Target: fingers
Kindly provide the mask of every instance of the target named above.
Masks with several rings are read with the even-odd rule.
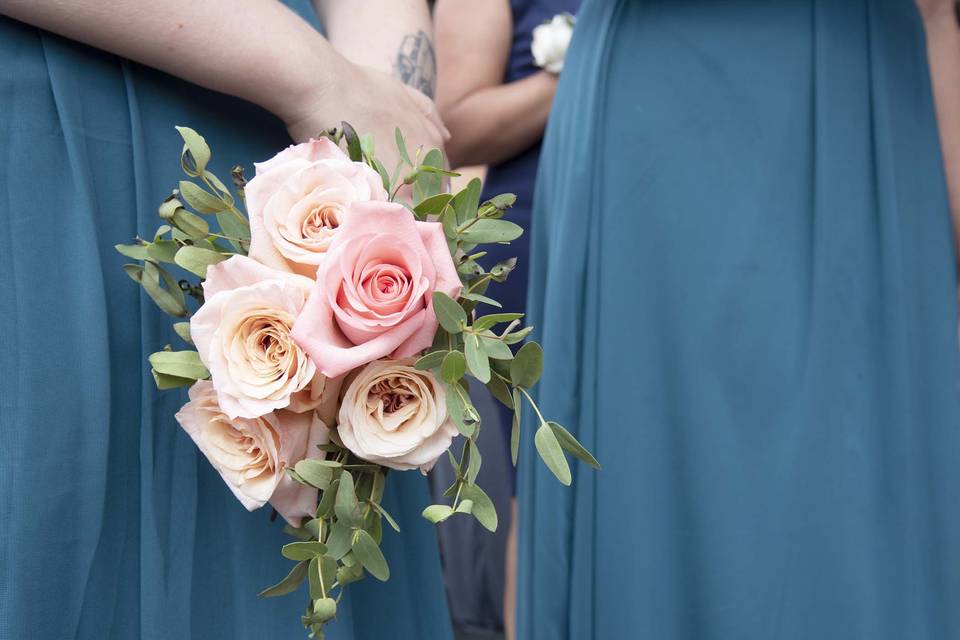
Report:
[[[410,87],[405,87],[411,98],[426,118],[435,128],[439,134],[440,139],[444,142],[450,139],[450,133],[444,124],[441,118],[434,102],[423,93]]]

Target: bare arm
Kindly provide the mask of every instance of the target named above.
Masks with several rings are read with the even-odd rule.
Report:
[[[314,4],[330,40],[336,49],[353,62],[389,73],[403,82],[432,98],[435,92],[437,69],[429,10],[424,0],[314,0]]]
[[[953,2],[946,0],[917,0],[924,18],[927,37],[928,54],[938,122],[956,243],[960,249],[960,28],[954,13]]]
[[[347,119],[360,131],[373,133],[377,139],[393,139],[393,126],[400,126],[414,146],[441,147],[443,136],[431,102],[383,74],[352,63],[337,52],[323,36],[277,0],[33,0],[0,0],[0,13],[167,72],[194,83],[251,101],[274,113],[285,122],[293,138],[301,141]],[[396,158],[385,144],[382,160],[392,168]]]
[[[514,82],[503,84],[503,77],[509,55],[512,38],[512,14],[507,0],[439,0],[435,10],[439,72],[437,102],[440,113],[452,135],[446,147],[453,166],[477,164],[493,164],[510,158],[532,145],[542,137],[556,87],[556,77],[543,71]]]

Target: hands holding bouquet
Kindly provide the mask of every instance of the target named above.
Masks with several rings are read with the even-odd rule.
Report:
[[[522,342],[532,328],[521,326],[522,314],[501,312],[499,303],[484,295],[490,282],[507,279],[514,261],[505,261],[486,271],[478,264],[484,243],[510,243],[523,229],[503,218],[515,198],[507,193],[481,204],[479,179],[457,194],[445,193],[443,159],[439,150],[411,156],[398,128],[391,154],[401,159],[390,172],[375,155],[373,136],[359,137],[346,122],[341,129],[287,149],[257,167],[256,176],[247,185],[240,169],[233,170],[233,191],[207,169],[211,151],[202,137],[189,128],[177,128],[185,141],[180,161],[187,177],[158,210],[163,223],[151,239],[116,248],[138,262],[123,268],[165,312],[184,319],[173,326],[189,348],[159,351],[148,358],[159,389],[190,386],[189,400],[176,417],[245,508],[252,510],[269,503],[288,522],[287,531],[296,539],[280,552],[296,563],[286,578],[260,595],[282,596],[308,581],[310,600],[302,620],[313,636],[321,637],[345,587],[368,573],[381,580],[389,579],[389,564],[380,549],[384,521],[397,530],[396,522],[380,505],[389,469],[428,471],[446,452],[457,476],[446,494],[452,503],[427,506],[422,515],[435,524],[457,513],[470,514],[492,532],[498,525],[493,502],[475,482],[482,462],[479,448],[480,418],[470,399],[466,376],[486,385],[498,400],[514,410],[511,450],[516,464],[522,404],[529,403],[538,421],[533,442],[544,462],[564,485],[573,480],[565,451],[599,469],[597,462],[565,428],[544,418],[528,392],[543,371],[542,351],[536,343],[526,343],[515,354],[511,346]],[[395,202],[404,185],[413,194],[411,203]],[[457,456],[451,447],[456,436],[464,437]],[[193,276],[179,279],[170,272],[180,269]],[[240,209],[245,197],[249,219]]]

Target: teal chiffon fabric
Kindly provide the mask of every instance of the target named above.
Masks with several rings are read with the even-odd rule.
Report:
[[[572,489],[560,486],[532,453],[533,420],[526,416],[520,483],[520,640],[640,639],[663,640],[947,640],[960,637],[960,405],[955,258],[922,29],[913,0],[588,0],[579,17],[544,144],[535,203],[530,312],[548,364],[538,393],[542,409],[577,434],[605,466],[599,473],[577,465]]]
[[[180,177],[177,123],[192,126],[204,134],[214,150],[214,171],[226,178],[231,164],[264,160],[290,143],[280,122],[254,107],[0,17],[0,275],[4,286],[0,307],[0,640],[86,640],[295,639],[307,637],[299,619],[306,601],[305,591],[279,599],[258,599],[256,593],[283,577],[291,565],[278,552],[288,540],[267,509],[246,513],[175,422],[173,415],[184,400],[183,392],[157,392],[144,364],[147,354],[177,340],[166,318],[120,269],[125,260],[112,247],[138,235],[149,237],[158,226],[157,205]],[[326,637],[336,640],[449,638],[451,634],[433,528],[418,515],[429,499],[424,478],[415,473],[399,473],[390,477],[385,507],[400,520],[402,535],[386,530],[384,547],[393,571],[388,584],[369,579],[352,587]]]

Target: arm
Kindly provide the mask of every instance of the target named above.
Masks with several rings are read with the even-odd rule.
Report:
[[[951,212],[953,218],[955,241],[960,249],[960,31],[955,14],[952,0],[918,0],[926,29],[928,54],[943,156],[945,167]]]
[[[347,119],[360,131],[373,133],[377,139],[393,140],[393,126],[400,126],[413,146],[442,146],[441,128],[431,120],[432,102],[385,75],[352,63],[338,53],[323,36],[277,0],[95,0],[0,0],[0,13],[173,74],[198,85],[243,98],[265,108],[284,120],[294,140],[304,140]],[[381,158],[391,168],[397,157],[387,144]]]
[[[512,14],[507,0],[439,0],[435,10],[439,72],[437,102],[440,113],[452,135],[446,147],[453,166],[496,163],[510,158],[532,145],[542,137],[556,87],[556,77],[543,70],[516,82],[503,84],[503,77],[510,51],[512,36]]]
[[[352,62],[390,73],[403,82],[430,97],[434,95],[437,71],[429,9],[425,0],[314,0],[314,4],[332,45]]]

